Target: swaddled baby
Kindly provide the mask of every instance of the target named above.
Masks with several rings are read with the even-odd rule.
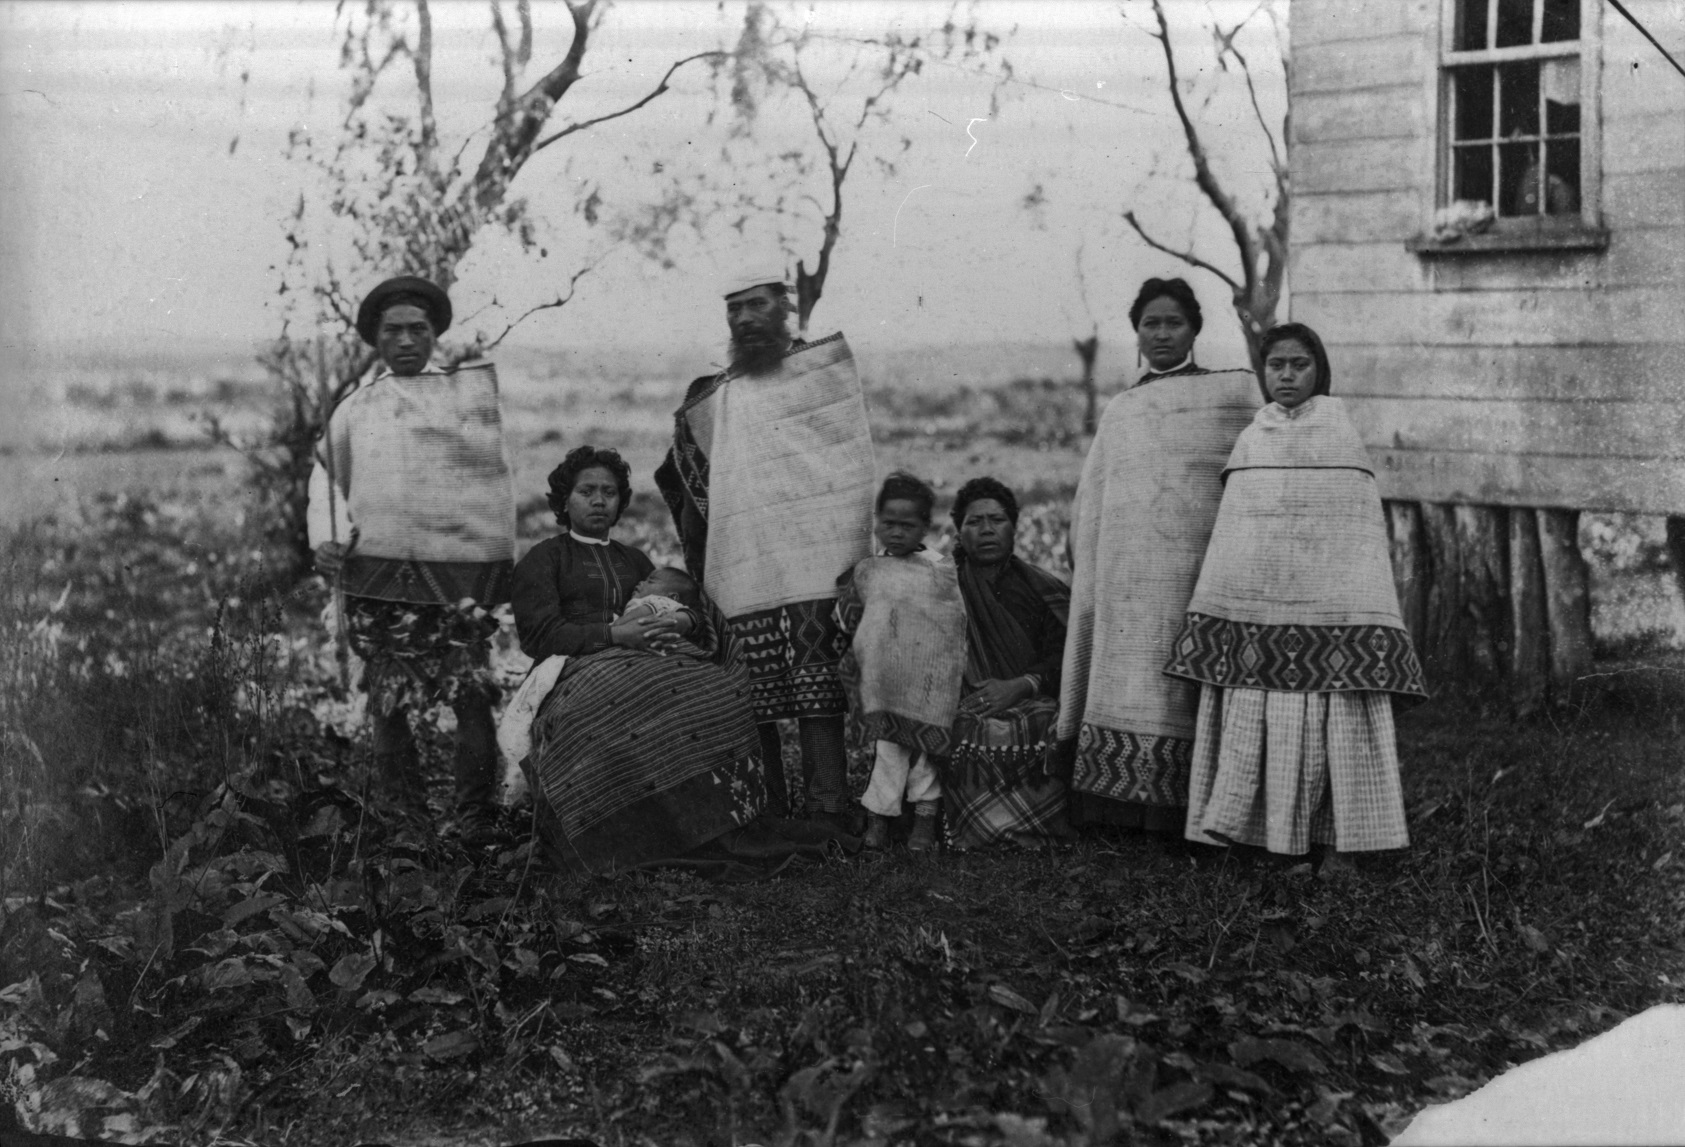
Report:
[[[685,626],[681,618],[680,632],[692,637],[697,635],[702,624],[700,610],[700,596],[697,582],[682,570],[674,567],[658,567],[635,586],[625,608],[616,620],[631,620],[641,618],[688,617],[689,625]],[[675,653],[704,656],[702,649],[687,637],[677,636],[652,652]]]
[[[674,567],[657,567],[633,588],[633,594],[618,620],[628,620],[644,617],[666,617],[685,611],[694,611],[699,603],[696,583],[687,573]]]

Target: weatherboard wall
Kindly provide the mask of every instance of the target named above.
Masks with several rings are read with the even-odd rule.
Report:
[[[1420,501],[1685,513],[1685,79],[1603,0],[1585,0],[1586,19],[1596,21],[1599,102],[1594,145],[1601,162],[1599,225],[1608,233],[1606,249],[1422,255],[1407,246],[1431,229],[1438,177],[1438,57],[1442,0],[1292,0],[1292,316],[1315,327],[1328,344],[1336,381],[1377,463],[1384,497]],[[1628,0],[1628,6],[1677,58],[1685,59],[1685,4],[1675,0]]]

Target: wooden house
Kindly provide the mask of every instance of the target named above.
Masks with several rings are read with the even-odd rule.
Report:
[[[1640,28],[1685,64],[1685,2],[1673,0],[1579,0],[1292,0],[1291,142],[1292,208],[1291,314],[1323,334],[1335,367],[1335,391],[1346,398],[1375,461],[1393,532],[1395,564],[1411,624],[1441,674],[1508,681],[1526,701],[1582,671],[1590,654],[1584,568],[1575,542],[1577,510],[1617,510],[1685,516],[1685,78]]]

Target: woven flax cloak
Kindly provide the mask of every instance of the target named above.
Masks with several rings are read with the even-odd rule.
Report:
[[[852,570],[852,587],[860,602],[860,617],[851,642],[860,667],[861,712],[867,736],[946,757],[958,708],[966,647],[967,617],[954,564],[946,559],[935,563],[916,555],[909,557],[870,556]]]
[[[1368,455],[1339,398],[1318,395],[1291,412],[1271,403],[1239,437],[1225,470],[1226,488],[1199,578],[1165,672],[1203,684],[1292,692],[1380,691],[1407,697],[1425,697],[1422,671],[1400,613],[1380,500]]]
[[[1084,467],[1072,513],[1073,584],[1057,734],[1059,757],[1073,761],[1072,790],[1147,806],[1175,808],[1186,804],[1187,775],[1197,707],[1197,687],[1162,673],[1192,594],[1222,495],[1221,471],[1234,443],[1261,403],[1257,379],[1250,371],[1186,372],[1154,379],[1116,396],[1105,411]]]
[[[869,552],[875,478],[873,451],[858,372],[846,341],[840,334],[795,346],[772,373],[746,377],[727,372],[695,382],[676,416],[674,445],[655,476],[680,534],[688,563],[732,623],[753,680],[758,721],[842,713],[846,702],[834,669],[844,649],[832,612],[838,578]]]
[[[344,590],[351,595],[408,602],[452,604],[469,597],[487,606],[507,601],[514,547],[515,507],[510,471],[505,456],[495,367],[486,362],[454,371],[403,377],[386,374],[346,398],[332,414],[317,460],[325,463],[331,445],[332,471],[358,532],[357,545],[344,564]]]

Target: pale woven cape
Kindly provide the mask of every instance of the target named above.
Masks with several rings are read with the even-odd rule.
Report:
[[[1291,412],[1273,403],[1261,410],[1239,439],[1225,470],[1227,487],[1188,612],[1265,625],[1376,625],[1404,628],[1390,562],[1383,510],[1368,455],[1339,398],[1319,395]]]
[[[1167,677],[1162,672],[1191,597],[1222,496],[1221,471],[1236,440],[1262,402],[1256,377],[1250,371],[1224,371],[1160,377],[1117,395],[1107,407],[1086,460],[1072,512],[1071,541],[1073,580],[1057,736],[1059,742],[1074,742],[1084,726],[1142,737],[1193,738],[1198,692],[1192,683]]]
[[[863,610],[851,643],[860,667],[861,710],[865,723],[878,737],[945,756],[950,732],[957,713],[966,648],[966,613],[953,562],[879,556],[864,559],[854,567],[853,579]]]
[[[426,562],[509,562],[514,558],[515,507],[511,477],[505,455],[495,367],[487,362],[455,371],[404,377],[387,374],[352,394],[334,411],[324,443],[332,445],[334,474],[359,534],[355,552],[364,557]]]
[[[837,578],[869,553],[875,479],[874,459],[861,382],[847,342],[840,334],[799,347],[770,374],[729,378],[683,412],[697,445],[709,461],[704,587],[728,618],[799,602],[834,598]]]
[[[1291,412],[1274,403],[1263,408],[1239,438],[1227,466],[1224,495],[1185,623],[1165,671],[1209,684],[1307,691],[1366,689],[1425,696],[1421,670],[1400,613],[1381,502],[1367,453],[1339,398],[1318,395]]]

